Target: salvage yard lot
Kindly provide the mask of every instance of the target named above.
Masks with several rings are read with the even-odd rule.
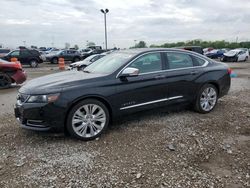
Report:
[[[113,124],[101,138],[90,142],[83,142],[66,137],[62,134],[50,133],[41,133],[23,130],[18,126],[13,113],[13,107],[19,86],[13,86],[12,88],[0,91],[0,187],[33,187],[37,186],[46,187],[165,187],[250,187],[250,75],[250,61],[246,63],[230,63],[229,65],[237,73],[237,77],[232,79],[232,86],[228,95],[220,99],[215,110],[208,114],[202,114],[196,113],[189,109],[175,110],[160,109],[141,113],[127,117]],[[25,68],[29,80],[47,74],[58,72],[58,66],[49,64],[43,64],[38,69]]]

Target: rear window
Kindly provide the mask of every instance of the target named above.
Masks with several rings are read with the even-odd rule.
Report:
[[[194,66],[200,66],[204,65],[206,61],[203,59],[199,58],[195,56],[192,56],[193,60]]]
[[[191,56],[187,54],[174,52],[168,52],[164,54],[167,54],[168,66],[169,69],[177,69],[193,67],[193,62]]]
[[[35,50],[30,50],[30,52],[34,55],[39,56],[40,55],[39,51]]]

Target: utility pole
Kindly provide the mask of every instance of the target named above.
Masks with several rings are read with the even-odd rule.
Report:
[[[109,11],[109,9],[104,9],[106,10],[103,9],[99,10],[104,14],[104,19],[105,33],[105,48],[107,51],[107,28],[106,19],[106,15]]]

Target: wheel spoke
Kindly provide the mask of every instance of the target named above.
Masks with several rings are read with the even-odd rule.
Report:
[[[86,127],[86,124],[82,124],[74,129],[77,131],[79,131],[85,127]]]
[[[84,114],[80,111],[80,109],[76,111],[75,116],[82,118],[84,118]]]
[[[83,107],[87,115],[91,114],[90,107],[89,106],[91,105],[87,105],[83,106]]]
[[[81,122],[83,122],[83,120],[76,118],[73,119],[73,124],[77,124]]]
[[[100,125],[95,124],[97,123],[93,123],[93,126],[99,130],[102,130],[103,127]]]

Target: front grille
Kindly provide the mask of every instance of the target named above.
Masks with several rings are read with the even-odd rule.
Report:
[[[26,102],[29,97],[29,95],[20,93],[19,92],[17,96],[17,100],[19,103],[23,103]]]

